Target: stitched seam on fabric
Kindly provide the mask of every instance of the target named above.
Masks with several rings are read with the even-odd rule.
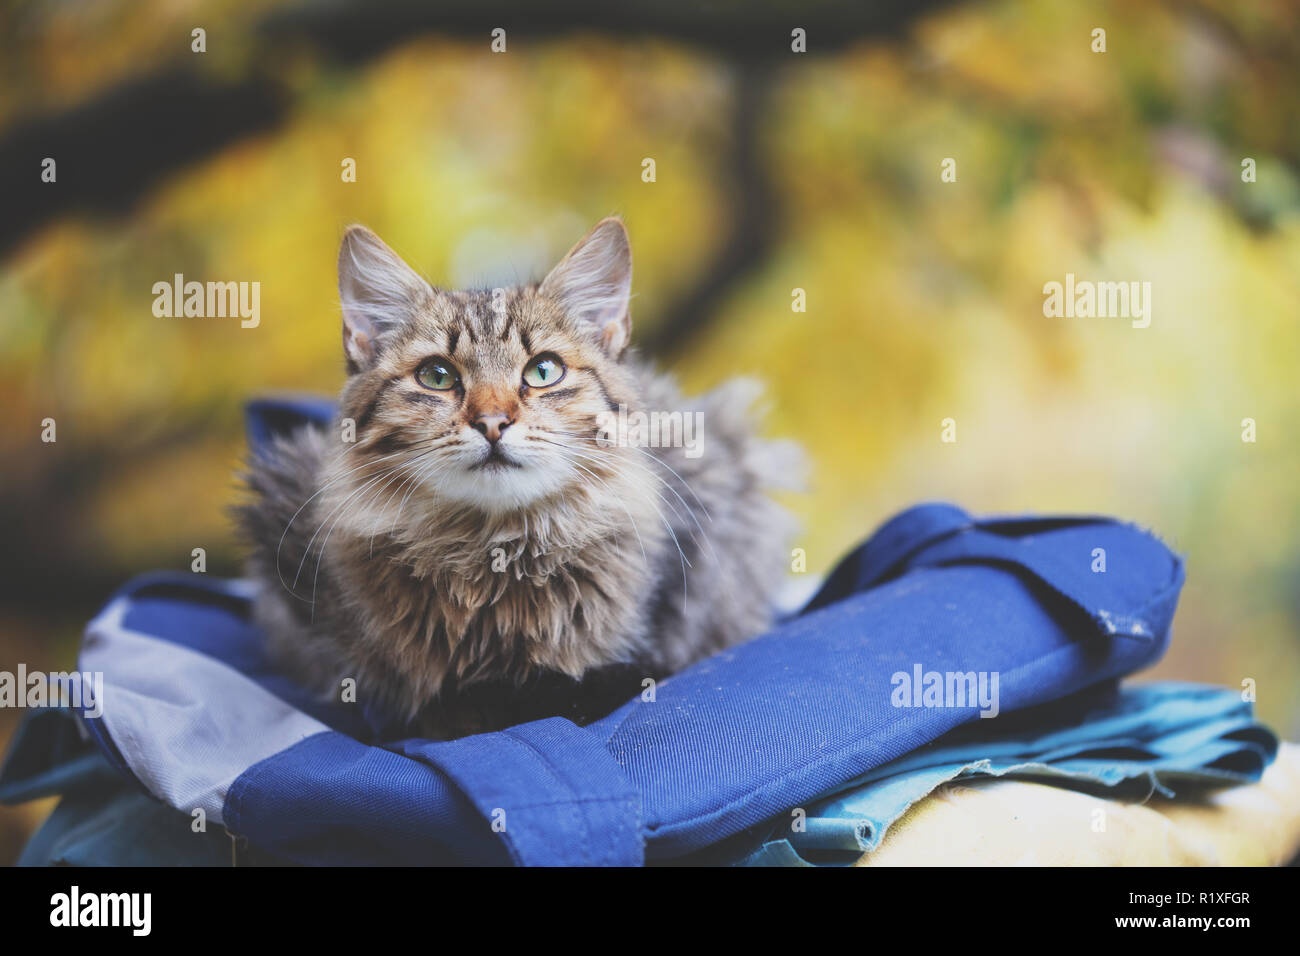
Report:
[[[527,809],[540,807],[608,803],[629,803],[626,797],[581,797],[567,800],[537,801],[517,804],[518,809]]]
[[[592,834],[590,823],[584,814],[578,812],[577,807],[588,804],[619,803],[630,813],[636,810],[634,817],[639,832],[640,813],[629,796],[595,797],[582,797],[560,776],[560,772],[545,753],[537,748],[525,738],[521,737],[508,728],[502,733],[528,747],[531,752],[535,753],[550,775],[572,795],[567,801],[550,801],[527,804],[531,807],[548,806],[570,806],[574,808],[574,818],[580,821],[583,831],[590,841]],[[617,846],[617,835],[610,833],[610,840],[602,862],[609,864],[616,862],[614,856]],[[590,862],[591,857],[585,843],[582,848],[584,861]],[[616,770],[622,774],[622,768],[614,761]],[[619,831],[627,829],[625,825],[620,824]]]
[[[585,817],[574,804],[577,800],[577,793],[567,782],[560,777],[558,772],[542,752],[526,739],[518,735],[511,727],[501,732],[502,736],[525,748],[525,752],[531,754],[535,760],[557,784],[570,794],[569,801],[558,801],[555,805],[570,805],[570,819],[580,826],[585,838],[579,843],[584,863],[591,863],[587,844],[591,837],[590,827]]]
[[[224,824],[229,828],[237,828],[242,817],[244,792],[256,779],[265,774],[269,761],[285,756],[304,746],[308,742],[325,734],[338,733],[327,729],[303,738],[283,750],[262,759],[245,770],[234,779],[227,791],[225,805],[234,815],[233,821],[223,808]]]

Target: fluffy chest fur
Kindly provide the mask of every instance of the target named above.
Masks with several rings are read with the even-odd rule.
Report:
[[[323,556],[336,596],[317,596],[352,612],[362,653],[386,659],[411,687],[413,701],[434,696],[449,680],[461,685],[491,677],[523,681],[539,672],[553,671],[579,679],[588,669],[647,658],[647,604],[652,597],[655,571],[650,560],[662,552],[667,534],[647,488],[634,476],[607,467],[589,478],[603,482],[599,496],[583,485],[520,512],[490,514],[443,503],[419,491],[403,503],[354,511],[338,524],[339,547]],[[346,483],[325,502],[348,495]]]

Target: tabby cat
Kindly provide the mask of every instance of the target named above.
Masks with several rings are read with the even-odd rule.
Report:
[[[586,722],[640,693],[645,683],[761,632],[770,621],[770,599],[783,580],[789,521],[765,490],[782,485],[798,465],[797,448],[755,438],[754,385],[738,379],[692,402],[684,399],[670,379],[652,370],[630,347],[631,250],[622,221],[611,217],[598,223],[541,282],[486,291],[451,291],[431,286],[363,226],[346,230],[338,261],[347,377],[331,427],[302,427],[251,457],[246,478],[251,494],[238,515],[251,549],[250,573],[260,586],[254,609],[273,655],[304,684],[338,701],[349,679],[373,726],[446,739],[558,714]],[[635,442],[610,422],[638,420],[637,412],[679,413],[704,426],[696,452],[643,431]]]

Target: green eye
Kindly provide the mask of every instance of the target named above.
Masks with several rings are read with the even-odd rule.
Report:
[[[523,374],[523,380],[527,385],[538,388],[551,386],[560,381],[565,375],[565,367],[563,361],[556,355],[552,353],[544,353],[532,359],[525,368]]]
[[[460,384],[460,377],[451,364],[445,360],[438,357],[427,361],[416,371],[416,380],[427,388],[434,390],[449,390]]]

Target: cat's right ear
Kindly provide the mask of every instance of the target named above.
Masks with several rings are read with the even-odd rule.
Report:
[[[628,346],[631,333],[629,308],[632,268],[630,245],[625,227],[618,217],[607,217],[599,222],[542,281],[539,291],[560,303],[567,311],[596,336],[607,352],[617,358]]]
[[[433,288],[370,230],[360,225],[353,225],[346,230],[341,245],[338,265],[339,289],[343,320],[343,341],[349,375],[373,366],[385,338],[393,331],[408,322],[433,296]]]

